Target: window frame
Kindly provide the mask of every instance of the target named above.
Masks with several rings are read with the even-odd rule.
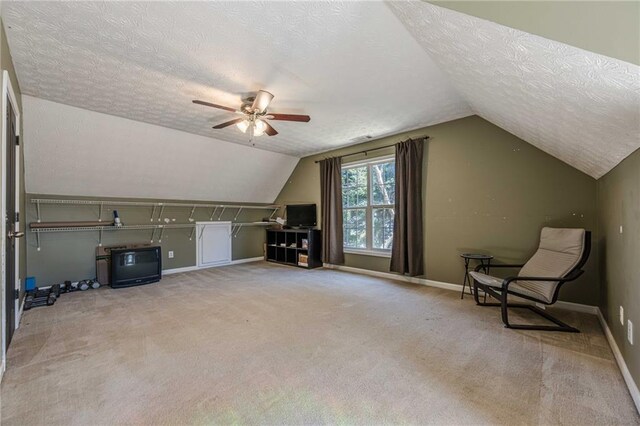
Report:
[[[395,208],[395,204],[373,204],[373,197],[371,181],[372,177],[371,169],[373,164],[386,163],[391,161],[395,162],[395,154],[391,154],[370,159],[356,161],[349,163],[343,164],[341,168],[341,172],[347,169],[355,168],[367,166],[367,206],[362,206],[348,207],[342,206],[343,218],[345,210],[365,210],[365,218],[366,248],[345,247],[343,239],[343,249],[344,253],[351,254],[365,255],[381,257],[391,257],[391,249],[383,249],[373,248],[373,209]]]

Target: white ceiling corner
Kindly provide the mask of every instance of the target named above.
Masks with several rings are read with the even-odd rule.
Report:
[[[405,25],[420,45],[446,73],[455,87],[477,114],[532,144],[595,178],[601,177],[640,146],[640,67],[629,63],[597,54],[420,1],[388,2],[388,6]]]
[[[2,4],[7,36],[21,88],[24,94],[81,108],[163,126],[217,139],[247,145],[247,138],[233,126],[222,130],[212,130],[212,126],[233,118],[231,113],[192,104],[193,98],[238,107],[243,94],[265,88],[276,95],[270,111],[309,114],[311,123],[272,122],[280,135],[255,139],[257,147],[298,157],[352,143],[365,135],[386,135],[468,116],[472,111],[443,73],[382,2],[223,2],[30,2],[10,1]]]

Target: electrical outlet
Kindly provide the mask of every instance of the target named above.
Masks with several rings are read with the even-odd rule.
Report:
[[[174,258],[174,252],[172,251],[168,251],[168,258]]]
[[[619,311],[619,319],[622,326],[624,326],[624,309],[621,305]]]
[[[627,337],[630,344],[633,345],[633,324],[629,319],[627,322]]]

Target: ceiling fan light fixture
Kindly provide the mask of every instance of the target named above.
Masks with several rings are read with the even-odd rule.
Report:
[[[260,136],[264,134],[267,128],[267,127],[266,123],[262,120],[258,119],[254,122],[254,131],[253,135],[256,136]]]
[[[236,125],[241,132],[246,133],[247,130],[251,124],[249,120],[245,120],[238,122]]]
[[[239,109],[237,109],[200,100],[193,100],[193,103],[209,107],[220,109],[238,114],[245,117],[233,119],[217,125],[212,128],[218,130],[226,128],[235,124],[240,131],[244,133],[248,133],[250,141],[255,136],[260,136],[265,134],[269,136],[276,136],[278,133],[267,120],[273,120],[299,122],[309,122],[311,118],[307,115],[266,112],[275,95],[263,90],[259,90],[254,97],[249,97],[245,99]]]
[[[252,106],[253,111],[256,112],[261,113],[265,111],[274,97],[274,95],[266,91],[260,90],[257,94],[253,103]]]

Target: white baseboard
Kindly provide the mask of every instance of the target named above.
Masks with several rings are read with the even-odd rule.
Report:
[[[163,275],[170,275],[172,274],[188,272],[216,267],[233,265],[252,262],[261,261],[265,259],[261,256],[259,257],[248,258],[233,260],[228,263],[219,265],[202,267],[195,266],[190,266],[178,268],[168,269],[162,271]]]
[[[255,262],[264,260],[264,257],[262,256],[258,257],[248,258],[234,260],[229,264],[233,265],[247,263]]]
[[[419,278],[406,276],[388,272],[383,272],[352,267],[342,265],[324,264],[325,268],[338,270],[389,279],[399,281],[423,285],[460,292],[462,291],[462,285],[431,280],[423,278]],[[597,315],[599,310],[597,306],[586,305],[570,302],[558,301],[553,306],[561,309]],[[541,308],[545,308],[545,305],[540,305]],[[522,299],[523,303],[528,301]]]
[[[194,271],[201,269],[197,266],[193,265],[195,266],[192,266],[177,268],[163,270],[162,273],[164,275],[168,275],[187,272]]]
[[[597,311],[597,315],[608,342],[612,350],[615,359],[634,402],[637,410],[640,414],[640,391],[629,371],[625,361],[613,336],[610,330],[606,320],[598,307]]]
[[[23,297],[22,302],[20,305],[18,312],[16,324],[16,330],[19,328],[23,312],[24,308],[24,305],[26,297]]]
[[[325,268],[338,270],[372,276],[406,282],[430,286],[431,287],[441,288],[461,292],[462,290],[462,286],[458,284],[447,283],[421,278],[412,277],[386,272],[377,271],[358,268],[340,265],[324,264]]]
[[[597,306],[587,305],[570,302],[562,301],[558,301],[552,306],[562,309],[577,312],[585,313],[593,315],[598,315],[599,309]]]

